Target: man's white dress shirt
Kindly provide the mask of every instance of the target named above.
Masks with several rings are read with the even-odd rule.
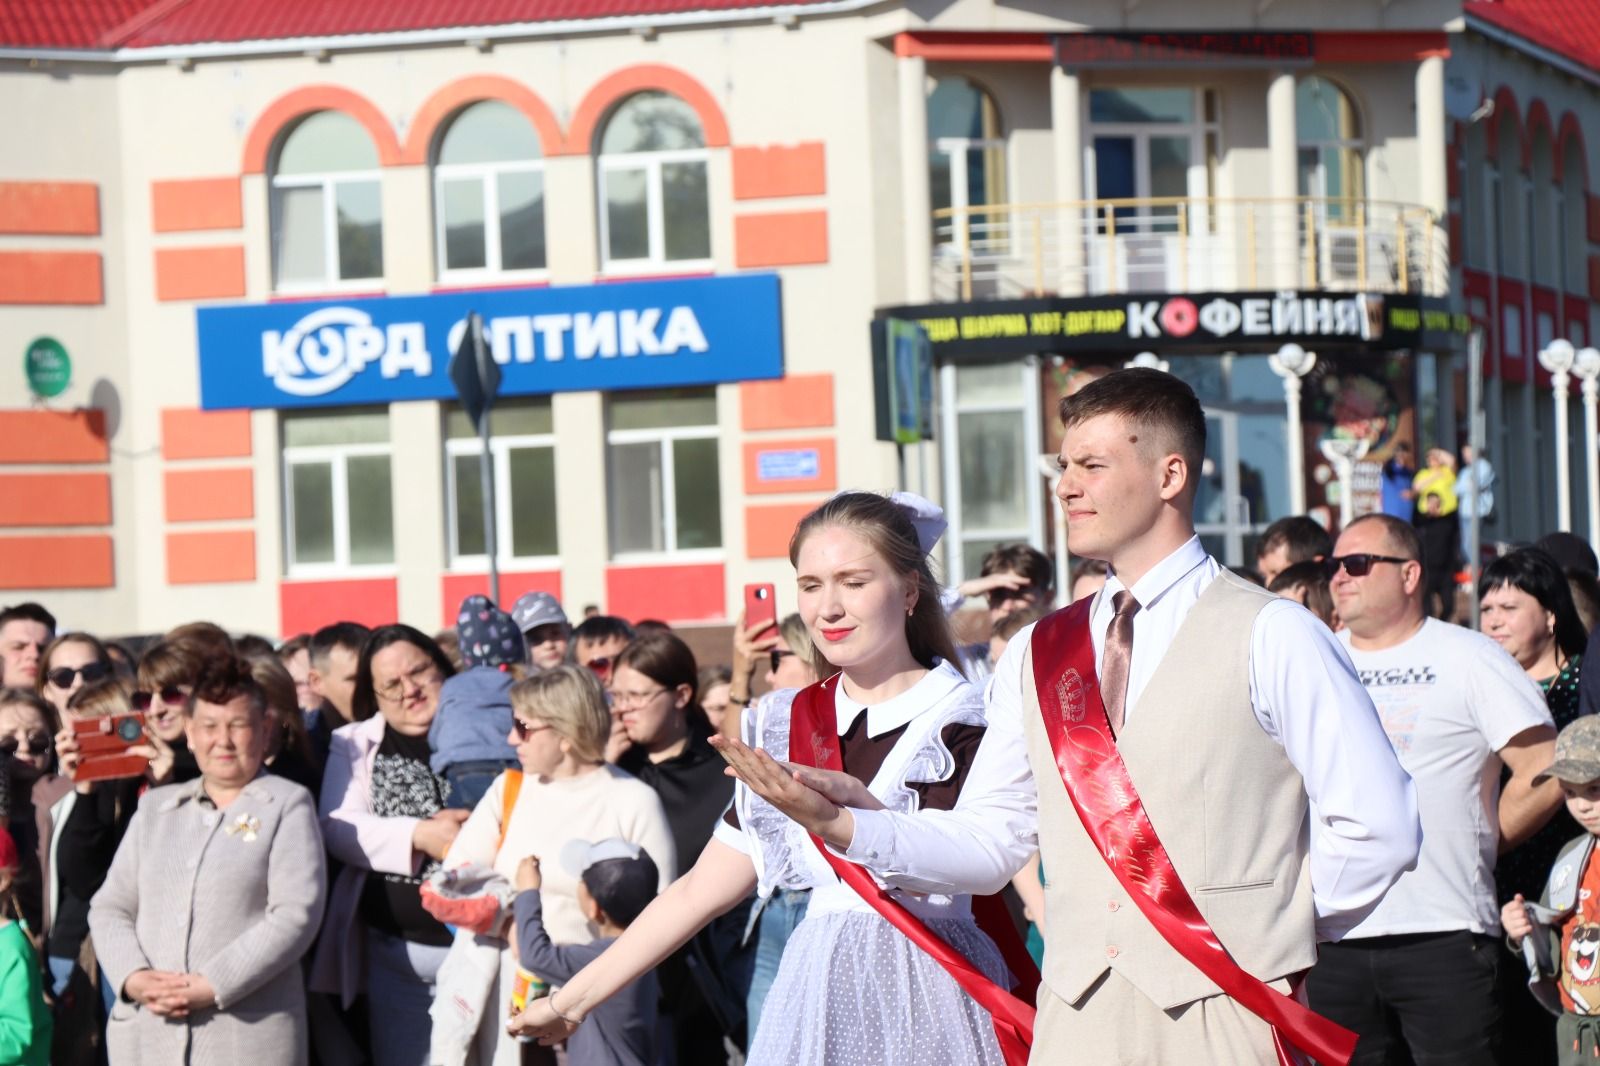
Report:
[[[1304,607],[1285,598],[1262,607],[1251,632],[1250,691],[1255,716],[1302,776],[1310,804],[1310,874],[1320,938],[1337,940],[1377,904],[1399,875],[1415,862],[1421,839],[1412,781],[1399,764],[1372,703],[1335,636]],[[930,893],[997,892],[1037,848],[1037,793],[1023,732],[1024,703],[1022,669],[1033,626],[1018,633],[997,665],[988,701],[988,729],[955,810],[907,815],[854,809],[855,834],[844,854],[895,887]],[[1135,616],[1125,718],[1137,716],[1139,699],[1185,618],[1221,568],[1194,537],[1150,570],[1130,590],[1142,607]],[[1114,594],[1125,587],[1113,573],[1097,597],[1089,616],[1097,669],[1102,661]],[[1051,878],[1071,876],[1070,871],[1050,870]]]

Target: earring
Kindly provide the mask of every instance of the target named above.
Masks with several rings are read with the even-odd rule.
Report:
[[[910,618],[914,615],[914,605],[912,606],[908,606],[907,611],[907,617]]]

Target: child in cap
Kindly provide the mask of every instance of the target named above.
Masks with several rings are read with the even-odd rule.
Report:
[[[1595,861],[1595,839],[1600,833],[1600,715],[1584,715],[1565,727],[1556,740],[1554,764],[1532,780],[1535,786],[1552,777],[1561,784],[1568,810],[1585,832],[1564,847],[1553,864],[1540,904],[1530,904],[1519,894],[1502,909],[1502,921],[1510,946],[1521,952],[1529,970],[1529,988],[1540,1003],[1557,1016],[1557,1051],[1560,1064],[1595,1063],[1600,1055],[1600,969],[1600,862]]]
[[[524,635],[532,665],[537,670],[548,669],[565,661],[572,628],[558,601],[549,592],[533,591],[524,594],[513,605],[511,616]]]
[[[0,1062],[22,1066],[45,1066],[49,1061],[53,1022],[44,1002],[39,958],[20,918],[13,890],[19,864],[18,848],[8,830],[0,824]]]
[[[599,928],[600,938],[583,945],[553,945],[543,926],[540,894],[541,876],[538,856],[527,856],[519,866],[514,910],[520,966],[549,984],[559,986],[603,952],[656,896],[659,876],[657,866],[641,847],[613,837],[596,843],[575,839],[562,850],[561,864],[579,879],[578,898],[586,918]],[[573,1066],[655,1066],[659,1047],[658,980],[652,969],[595,1009],[567,1041],[567,1060]],[[510,1032],[518,1034],[517,1018],[511,1019]]]
[[[507,739],[513,719],[509,695],[510,687],[526,671],[527,651],[522,632],[509,615],[495,607],[487,597],[477,594],[464,599],[458,614],[457,631],[464,670],[445,681],[440,692],[438,708],[428,733],[432,769],[451,784],[446,803],[453,808],[472,810],[499,774],[518,765],[514,750]]]

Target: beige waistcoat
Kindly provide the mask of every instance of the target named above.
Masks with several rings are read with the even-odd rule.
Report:
[[[1252,625],[1271,595],[1225,571],[1202,592],[1129,716],[1117,746],[1153,826],[1184,885],[1224,946],[1244,969],[1265,981],[1309,968],[1316,960],[1314,914],[1308,868],[1308,803],[1301,777],[1256,718],[1250,697],[1249,668]],[[1217,994],[1219,988],[1171,948],[1131,901],[1087,835],[1066,793],[1040,718],[1030,647],[1023,664],[1025,731],[1030,762],[1039,790],[1039,839],[1046,884],[1046,947],[1042,978],[1056,996],[1075,1003],[1109,967],[1164,1009]]]

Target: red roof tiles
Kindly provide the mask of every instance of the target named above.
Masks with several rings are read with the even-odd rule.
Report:
[[[1565,57],[1592,70],[1600,71],[1600,0],[1468,0],[1463,7],[1464,13]]]

